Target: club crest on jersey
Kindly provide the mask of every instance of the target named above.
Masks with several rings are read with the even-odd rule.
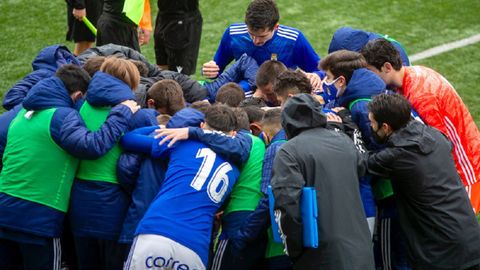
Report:
[[[274,60],[277,61],[278,57],[279,56],[275,53],[272,53],[271,56],[270,60]]]

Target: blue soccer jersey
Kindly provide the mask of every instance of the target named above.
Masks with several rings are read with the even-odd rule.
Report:
[[[135,234],[157,234],[171,239],[189,248],[199,255],[205,265],[208,265],[208,252],[214,215],[232,189],[239,175],[239,169],[214,152],[204,144],[197,141],[190,140],[176,143],[172,148],[168,148],[164,145],[158,147],[158,141],[154,143],[152,150],[152,157],[169,157],[169,164],[162,187],[138,226]]]
[[[256,60],[259,65],[268,60],[277,60],[282,62],[289,68],[294,69],[298,67],[307,72],[311,72],[318,71],[318,65],[320,58],[303,34],[297,29],[281,25],[274,33],[273,38],[261,46],[254,45],[252,39],[249,34],[245,22],[238,24],[233,24],[228,27],[225,32],[215,55],[214,60],[220,68],[220,74],[228,64],[234,59],[238,59],[245,53]]]

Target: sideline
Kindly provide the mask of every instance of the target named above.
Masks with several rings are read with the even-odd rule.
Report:
[[[413,55],[409,57],[410,62],[413,62],[425,59],[434,56],[441,54],[445,52],[470,45],[475,43],[480,42],[480,34],[477,34],[470,37],[452,42],[443,44],[426,50],[419,53]]]

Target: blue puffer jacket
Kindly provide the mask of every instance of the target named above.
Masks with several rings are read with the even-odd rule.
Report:
[[[69,215],[72,229],[75,236],[84,237],[93,237],[101,239],[116,240],[120,234],[121,228],[130,200],[128,194],[122,189],[120,185],[102,181],[95,181],[95,179],[76,179],[73,185]],[[87,93],[86,102],[95,107],[114,106],[124,100],[135,100],[134,94],[130,87],[122,81],[108,74],[101,72],[96,72],[90,84]],[[139,110],[131,120],[129,127],[131,129],[143,126],[148,126],[156,124],[155,114],[153,110]]]
[[[357,124],[362,134],[362,137],[368,149],[378,149],[379,146],[376,144],[371,134],[370,121],[368,118],[368,110],[367,105],[372,97],[386,91],[386,85],[383,80],[374,73],[365,68],[361,68],[354,71],[351,78],[343,95],[336,100],[336,106],[340,106],[348,108],[351,112],[353,121]]]
[[[80,65],[80,63],[68,49],[68,48],[62,45],[54,45],[42,49],[33,61],[32,64],[33,71],[27,75],[8,90],[4,97],[3,106],[6,110],[9,110],[22,102],[31,88],[41,80],[53,76],[57,69],[64,64],[73,64]]]
[[[343,95],[338,98],[334,103],[333,107],[339,106],[348,108],[351,112],[353,122],[359,127],[364,142],[368,150],[379,149],[379,146],[372,137],[370,126],[370,121],[368,117],[368,110],[367,105],[372,97],[386,91],[386,86],[382,79],[366,68],[362,68],[354,71],[345,91]],[[372,175],[366,175],[360,178],[360,189],[362,201],[364,205],[364,209],[367,217],[375,217],[375,203],[371,186]]]
[[[74,104],[63,83],[59,78],[53,76],[37,83],[29,92],[23,103],[25,109],[35,111],[52,108],[57,108],[51,121],[50,130],[53,141],[60,147],[75,157],[86,159],[96,159],[109,151],[120,137],[128,128],[128,124],[132,115],[131,111],[128,107],[121,105],[114,107],[110,113],[104,125],[97,132],[92,132],[87,129],[77,110],[73,108]],[[36,237],[59,237],[62,231],[64,213],[43,205],[0,193],[0,228],[2,228],[2,237],[8,237],[14,235],[12,240],[29,242]],[[10,117],[1,118],[0,131],[0,138],[6,138],[8,133],[8,127],[13,118],[10,111],[5,114]],[[6,147],[2,139],[2,149]],[[17,106],[15,110],[21,107]]]
[[[167,166],[167,161],[162,159],[155,159],[150,157],[150,155],[141,155],[130,152],[123,153],[118,162],[117,171],[119,182],[128,192],[132,194],[131,201],[126,217],[123,224],[122,232],[118,242],[132,244],[137,225],[143,217],[149,206],[157,194],[164,179]],[[189,108],[185,108],[176,113],[167,124],[167,128],[178,128],[192,126],[199,126],[204,120],[204,115],[199,111]],[[153,126],[135,130],[141,134],[148,135],[148,140],[153,140],[153,132],[159,126]]]
[[[403,66],[409,66],[410,62],[407,54],[404,48],[401,43],[386,36],[379,34],[365,31],[348,27],[342,27],[337,29],[334,34],[330,43],[328,53],[331,53],[342,49],[359,52],[368,42],[368,41],[379,38],[385,38],[391,42],[395,47],[400,54],[402,61]]]

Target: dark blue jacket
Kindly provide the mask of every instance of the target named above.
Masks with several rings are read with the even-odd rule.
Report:
[[[361,68],[354,71],[351,78],[343,95],[338,98],[335,102],[335,106],[340,106],[348,108],[351,112],[353,122],[358,126],[362,135],[362,138],[366,145],[367,149],[379,149],[380,146],[375,142],[371,133],[370,125],[370,121],[368,117],[368,110],[367,105],[373,96],[380,94],[386,91],[386,86],[383,80],[374,73],[365,68]],[[364,205],[364,209],[367,217],[375,217],[375,203],[371,186],[371,182],[372,176],[368,174],[360,178],[360,189],[362,201]]]
[[[73,54],[71,54],[67,47],[60,45],[54,45],[42,49],[33,61],[32,64],[33,71],[27,75],[8,90],[4,97],[3,106],[6,110],[9,110],[22,102],[31,88],[41,80],[53,76],[57,69],[64,64],[73,64],[80,65],[80,64]]]
[[[92,132],[87,129],[78,112],[73,108],[74,104],[63,83],[59,78],[53,76],[39,82],[29,92],[23,103],[23,107],[27,110],[40,110],[52,108],[57,108],[51,121],[50,130],[53,141],[60,147],[73,156],[85,159],[96,159],[109,151],[120,137],[127,130],[129,121],[132,116],[131,110],[127,106],[120,105],[113,108],[104,125],[97,132]],[[62,231],[64,213],[43,205],[0,193],[0,226],[3,230],[1,236],[6,237],[13,236],[13,241],[23,241],[28,242],[36,237],[59,237]],[[14,117],[4,117],[0,126],[0,138],[6,138],[9,124]],[[5,114],[11,116],[11,111]]]
[[[350,110],[352,115],[352,119],[358,126],[362,134],[362,137],[368,149],[377,149],[378,147],[371,134],[370,121],[368,118],[368,110],[367,105],[373,97],[386,91],[386,85],[383,80],[374,73],[365,68],[361,68],[354,71],[345,91],[343,95],[336,100],[336,106],[341,106]]]
[[[371,40],[379,38],[385,38],[391,42],[395,47],[400,54],[402,61],[403,66],[409,66],[410,62],[407,54],[403,46],[399,42],[388,37],[376,33],[370,32],[365,31],[348,27],[342,27],[335,31],[335,32],[330,43],[328,53],[331,53],[343,49],[358,52]]]
[[[120,234],[122,226],[130,200],[129,195],[124,191],[120,185],[102,181],[95,181],[95,179],[78,179],[73,183],[69,214],[72,230],[75,236],[84,237],[92,237],[111,240],[116,240]],[[86,97],[86,102],[95,107],[112,107],[125,100],[134,100],[135,98],[132,89],[122,81],[108,74],[101,72],[97,72],[93,77],[88,89]],[[129,124],[129,129],[132,129],[143,126],[149,126],[156,123],[155,113],[151,110],[139,110],[132,118]]]
[[[132,243],[137,226],[160,189],[164,179],[167,166],[167,161],[162,159],[155,159],[150,157],[150,155],[141,155],[130,152],[124,152],[119,160],[117,167],[117,174],[119,182],[128,192],[132,194],[131,201],[127,214],[124,221],[122,231],[119,240],[122,243]],[[167,125],[168,128],[176,128],[192,126],[199,126],[204,120],[204,115],[199,111],[190,108],[186,108],[176,113],[170,120]],[[147,140],[153,140],[153,132],[159,126],[150,126],[132,131],[132,133],[142,134],[148,136]],[[151,141],[149,145],[151,148]]]

